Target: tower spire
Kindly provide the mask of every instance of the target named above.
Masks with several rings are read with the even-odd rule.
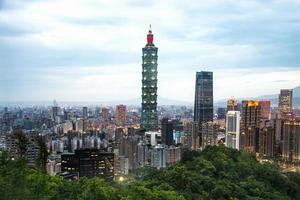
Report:
[[[151,23],[149,26],[149,31],[147,35],[147,44],[153,44],[153,37]]]

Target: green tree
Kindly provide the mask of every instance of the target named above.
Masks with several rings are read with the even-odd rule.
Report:
[[[17,154],[19,158],[24,158],[26,157],[27,147],[28,149],[28,144],[29,140],[28,139],[22,130],[23,129],[18,128],[14,130],[13,134],[16,140],[16,142]]]

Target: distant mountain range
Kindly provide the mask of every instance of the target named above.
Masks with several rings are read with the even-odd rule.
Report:
[[[136,106],[140,106],[141,104],[141,98],[137,98],[133,99],[126,100],[110,101],[60,101],[58,100],[57,102],[59,106],[84,106],[82,105],[89,106],[96,106],[94,105],[103,106],[113,106],[118,104],[122,104]],[[2,106],[15,107],[22,106],[20,107],[39,106],[53,106],[53,101],[14,101],[10,102],[0,101],[0,107]],[[178,106],[183,105],[192,106],[193,104],[192,102],[173,100],[161,97],[158,97],[158,104],[161,105],[176,105]]]
[[[104,102],[98,101],[58,101],[59,106],[77,106],[88,105],[86,106],[93,105],[114,105],[121,104],[138,106],[141,105],[141,100],[140,98],[136,98],[134,99],[126,100],[112,101],[108,101]],[[19,101],[21,102],[0,102],[0,106],[33,106],[31,105],[40,106],[52,106],[54,102],[50,101],[37,101],[23,102]],[[255,97],[250,97],[240,98],[236,99],[239,101],[244,100],[269,100],[271,101],[273,106],[277,106],[278,104],[278,95],[280,94],[269,94],[271,95],[266,95]],[[159,96],[158,99],[158,105],[175,105],[179,106],[180,105],[193,106],[193,102],[184,101],[168,99],[169,98],[164,98]],[[293,89],[293,105],[297,107],[300,107],[300,86],[299,86]],[[219,100],[215,102],[214,103],[215,107],[226,107],[227,105],[227,99],[222,99],[224,100]]]
[[[246,98],[240,98],[236,99],[239,101],[244,100],[252,100],[250,99],[257,100],[270,100],[273,107],[278,105],[278,101],[279,93],[277,94],[265,95],[256,97],[254,98],[244,97]],[[293,105],[297,107],[300,107],[300,86],[293,88]],[[220,100],[216,102],[215,101],[215,106],[220,107],[226,107],[227,105],[227,100],[223,99],[225,100]]]

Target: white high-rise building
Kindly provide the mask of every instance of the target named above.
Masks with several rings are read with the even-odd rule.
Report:
[[[226,115],[226,146],[229,147],[239,149],[240,130],[240,112],[238,111],[228,111]]]

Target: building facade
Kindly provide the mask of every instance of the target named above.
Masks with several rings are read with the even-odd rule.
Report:
[[[234,149],[239,149],[240,131],[240,112],[238,111],[228,111],[226,115],[226,135],[225,142],[227,147],[236,148]]]
[[[124,126],[126,122],[126,105],[120,104],[121,105],[117,105],[116,108],[116,124],[119,126]]]
[[[154,46],[153,40],[153,36],[151,26],[147,36],[147,42],[146,46],[142,50],[143,53],[142,58],[142,104],[141,123],[141,127],[148,131],[152,131],[158,129],[157,101],[157,58],[158,48]]]
[[[283,126],[283,149],[282,156],[284,160],[288,162],[292,162],[298,164],[300,164],[300,122],[299,120],[297,121],[286,121]]]
[[[68,172],[74,174],[78,174],[80,178],[84,176],[87,177],[98,177],[102,178],[107,181],[113,181],[114,177],[114,153],[104,152],[98,149],[84,149],[80,150],[75,150],[75,154],[67,153],[69,154],[62,154],[61,159],[61,172]]]
[[[255,101],[249,100],[251,101],[242,101],[242,109],[241,130],[241,138],[240,145],[241,149],[250,152],[258,152],[259,144],[259,128],[261,117],[261,107],[259,101]]]
[[[280,113],[285,114],[291,113],[292,111],[292,104],[293,94],[293,90],[289,89],[282,89],[281,91],[280,89],[279,99],[279,103],[278,108],[280,112]]]
[[[213,146],[217,144],[217,124],[213,122],[209,121],[211,122],[208,122],[202,123],[202,142],[201,146],[203,149],[207,146]]]
[[[196,73],[195,95],[194,110],[194,121],[198,122],[199,128],[200,128],[199,135],[200,140],[202,140],[202,133],[201,128],[202,130],[202,124],[206,122],[213,121],[213,72],[202,71]],[[200,141],[200,144],[202,144],[202,141]]]
[[[173,137],[173,124],[172,120],[170,120],[167,118],[163,118],[161,121],[161,136],[162,144],[164,144],[170,146],[174,144]]]

